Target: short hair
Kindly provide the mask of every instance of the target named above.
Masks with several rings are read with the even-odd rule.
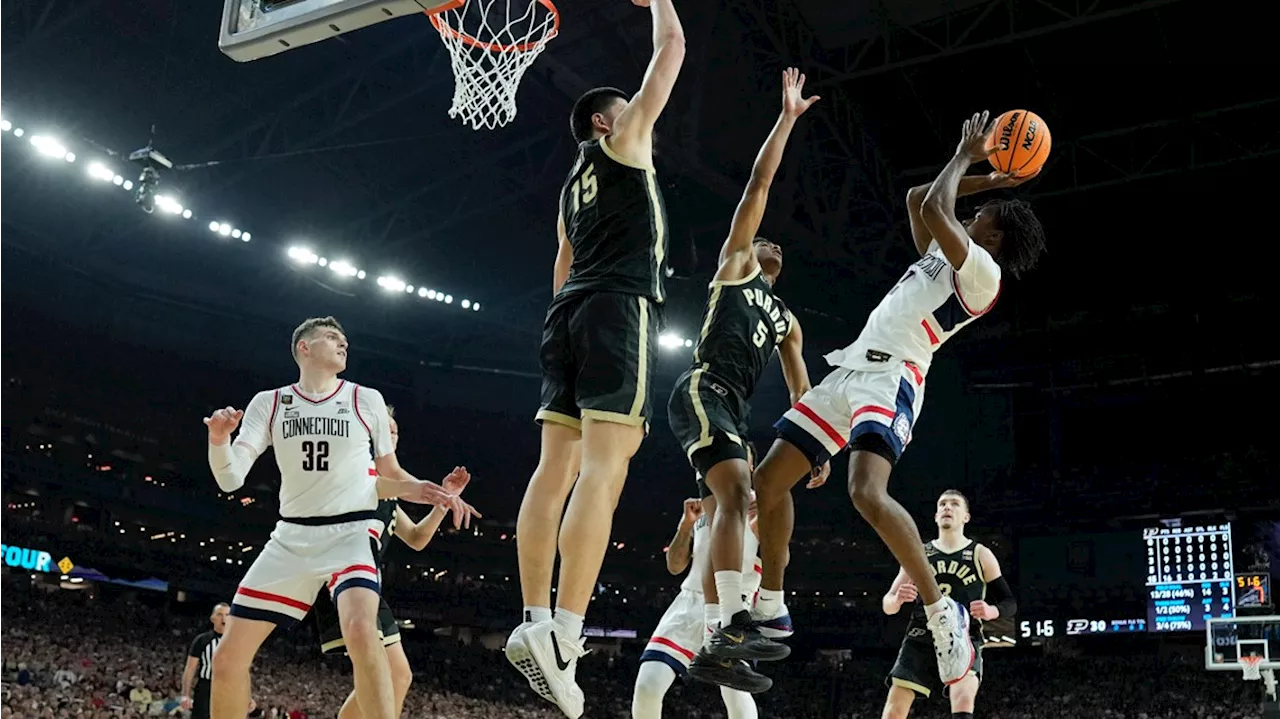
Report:
[[[1046,240],[1043,226],[1028,202],[1018,199],[998,199],[989,201],[980,206],[979,211],[989,211],[993,213],[997,228],[1003,232],[1003,239],[998,263],[1015,277],[1034,268],[1038,262],[1040,254],[1046,250]]]
[[[216,614],[219,608],[225,607],[229,610],[231,608],[229,603],[222,601],[217,603],[212,607],[211,611],[211,615]]]
[[[969,500],[963,493],[956,489],[945,489],[938,498],[949,496],[954,496],[959,498],[964,504],[966,512],[971,512],[971,506]]]
[[[592,117],[597,113],[603,112],[617,99],[629,101],[629,96],[621,90],[613,87],[599,87],[587,91],[575,102],[571,112],[570,124],[571,132],[577,143],[585,142],[593,138],[593,128]]]
[[[301,323],[292,333],[291,353],[296,362],[298,358],[297,347],[299,342],[311,338],[319,328],[332,328],[345,335],[345,331],[340,323],[332,316],[324,316],[326,317],[310,318]]]

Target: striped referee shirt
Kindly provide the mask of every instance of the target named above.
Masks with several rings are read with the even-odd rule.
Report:
[[[188,655],[198,659],[198,669],[196,675],[197,682],[209,682],[212,677],[212,666],[213,654],[223,635],[213,631],[207,631],[197,636],[191,644]]]

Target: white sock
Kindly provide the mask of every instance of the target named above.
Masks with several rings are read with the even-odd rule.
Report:
[[[742,597],[742,572],[726,570],[715,572],[714,579],[720,605],[721,626],[726,627],[730,625],[733,616],[745,609]]]
[[[632,719],[661,719],[663,698],[676,678],[674,671],[662,661],[647,661],[640,664],[633,693]]]
[[[727,713],[728,719],[758,719],[758,711],[752,695],[748,693],[721,686],[720,691]]]
[[[546,607],[530,606],[526,605],[524,608],[524,621],[535,623],[545,621],[550,621],[552,617],[551,609]]]
[[[773,618],[781,608],[783,602],[784,594],[783,590],[773,590],[761,588],[756,601],[756,610],[758,615],[767,618]]]
[[[926,617],[932,617],[946,611],[949,607],[948,598],[945,595],[936,602],[931,604],[925,605]]]
[[[558,607],[555,611],[553,620],[556,629],[562,637],[571,639],[576,641],[582,636],[584,621],[584,617],[571,612],[563,608]]]
[[[720,604],[704,604],[704,621],[708,628],[712,630],[718,628],[721,619],[720,612]]]

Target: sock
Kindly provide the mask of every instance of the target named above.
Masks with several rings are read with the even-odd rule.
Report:
[[[725,570],[715,572],[714,578],[717,592],[720,602],[721,626],[726,627],[730,625],[734,616],[746,609],[743,603],[741,590],[742,580],[742,572]]]
[[[561,636],[575,640],[579,639],[582,635],[584,621],[584,617],[573,613],[563,608],[558,607],[555,611],[553,620],[556,630]]]
[[[552,620],[552,614],[550,609],[546,607],[530,606],[526,605],[524,608],[524,622],[530,622],[534,623]]]
[[[766,618],[773,618],[779,611],[783,602],[784,590],[773,590],[761,588],[756,603],[757,614]]]
[[[751,694],[721,686],[720,691],[725,708],[729,719],[758,719],[758,712],[756,704]]]
[[[973,719],[974,717],[973,712],[953,712],[951,716],[954,719]]]
[[[947,610],[949,607],[948,599],[945,595],[936,602],[932,604],[925,605],[926,617],[932,617]]]
[[[632,719],[661,719],[663,698],[676,679],[674,671],[662,661],[644,661],[640,665],[633,692],[632,711]]]
[[[708,628],[712,630],[718,628],[721,619],[720,610],[720,604],[704,604],[704,620]]]

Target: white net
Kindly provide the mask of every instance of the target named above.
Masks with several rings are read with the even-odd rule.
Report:
[[[517,114],[516,95],[523,75],[558,31],[558,12],[550,0],[467,0],[461,6],[434,14],[430,17],[449,53],[456,85],[449,117],[458,118],[476,130],[483,128],[493,129],[508,124]]]
[[[1255,681],[1261,679],[1261,670],[1262,656],[1247,656],[1240,659],[1243,670],[1243,679],[1247,681]]]

